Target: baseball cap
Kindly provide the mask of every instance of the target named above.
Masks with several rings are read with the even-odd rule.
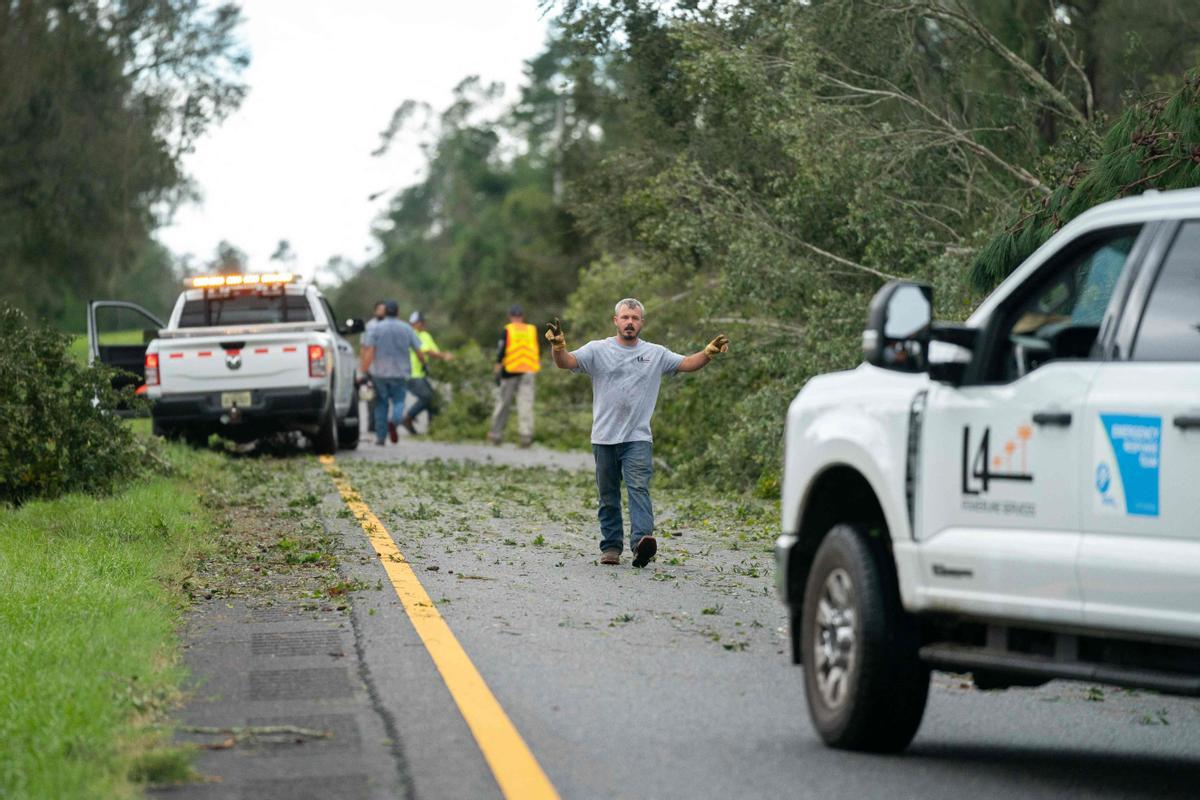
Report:
[[[424,316],[422,312],[418,310],[414,310],[410,315],[408,320],[410,324],[413,324],[424,321]]]
[[[508,314],[511,316],[523,315],[523,309],[520,304],[514,303],[509,307]]]
[[[393,317],[398,315],[398,303],[395,301],[387,301],[385,304],[385,315]]]

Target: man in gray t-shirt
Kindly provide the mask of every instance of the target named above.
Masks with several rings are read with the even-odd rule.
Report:
[[[650,425],[663,375],[697,371],[707,365],[715,354],[728,351],[728,338],[721,334],[699,352],[685,357],[639,338],[644,322],[644,306],[634,298],[626,298],[616,304],[613,320],[618,335],[607,339],[593,341],[570,353],[558,321],[551,323],[545,337],[551,342],[555,366],[591,376],[593,384],[593,414],[592,441],[596,467],[601,535],[601,564],[619,565],[623,539],[620,486],[623,479],[628,496],[631,521],[630,541],[634,567],[644,567],[657,552],[649,485],[652,474],[652,438]]]
[[[393,443],[398,442],[397,424],[403,415],[407,381],[411,373],[410,349],[417,352],[421,363],[425,363],[425,356],[420,350],[422,345],[412,326],[397,319],[398,303],[389,300],[385,305],[385,316],[365,332],[362,342],[361,370],[369,375],[375,389],[376,403],[374,411],[376,445],[384,445],[385,430]],[[389,402],[392,410],[389,416]]]

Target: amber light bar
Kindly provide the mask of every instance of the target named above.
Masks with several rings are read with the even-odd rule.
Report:
[[[192,289],[201,289],[252,286],[287,284],[295,280],[297,276],[289,272],[276,272],[276,273],[199,276],[193,277],[187,280]]]

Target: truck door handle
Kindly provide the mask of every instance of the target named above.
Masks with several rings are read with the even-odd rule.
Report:
[[[1032,417],[1034,424],[1041,426],[1051,426],[1066,427],[1070,426],[1072,419],[1071,413],[1067,412],[1035,412]]]
[[[1180,415],[1173,418],[1173,423],[1176,427],[1181,429],[1200,428],[1200,415],[1193,414],[1189,415]]]

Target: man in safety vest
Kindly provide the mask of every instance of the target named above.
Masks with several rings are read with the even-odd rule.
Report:
[[[515,398],[517,403],[519,442],[521,447],[529,447],[533,442],[534,425],[535,376],[540,369],[540,354],[537,327],[525,322],[522,306],[515,304],[509,308],[507,324],[498,345],[498,352],[494,371],[499,381],[499,391],[487,440],[496,446],[501,443],[510,412]]]

